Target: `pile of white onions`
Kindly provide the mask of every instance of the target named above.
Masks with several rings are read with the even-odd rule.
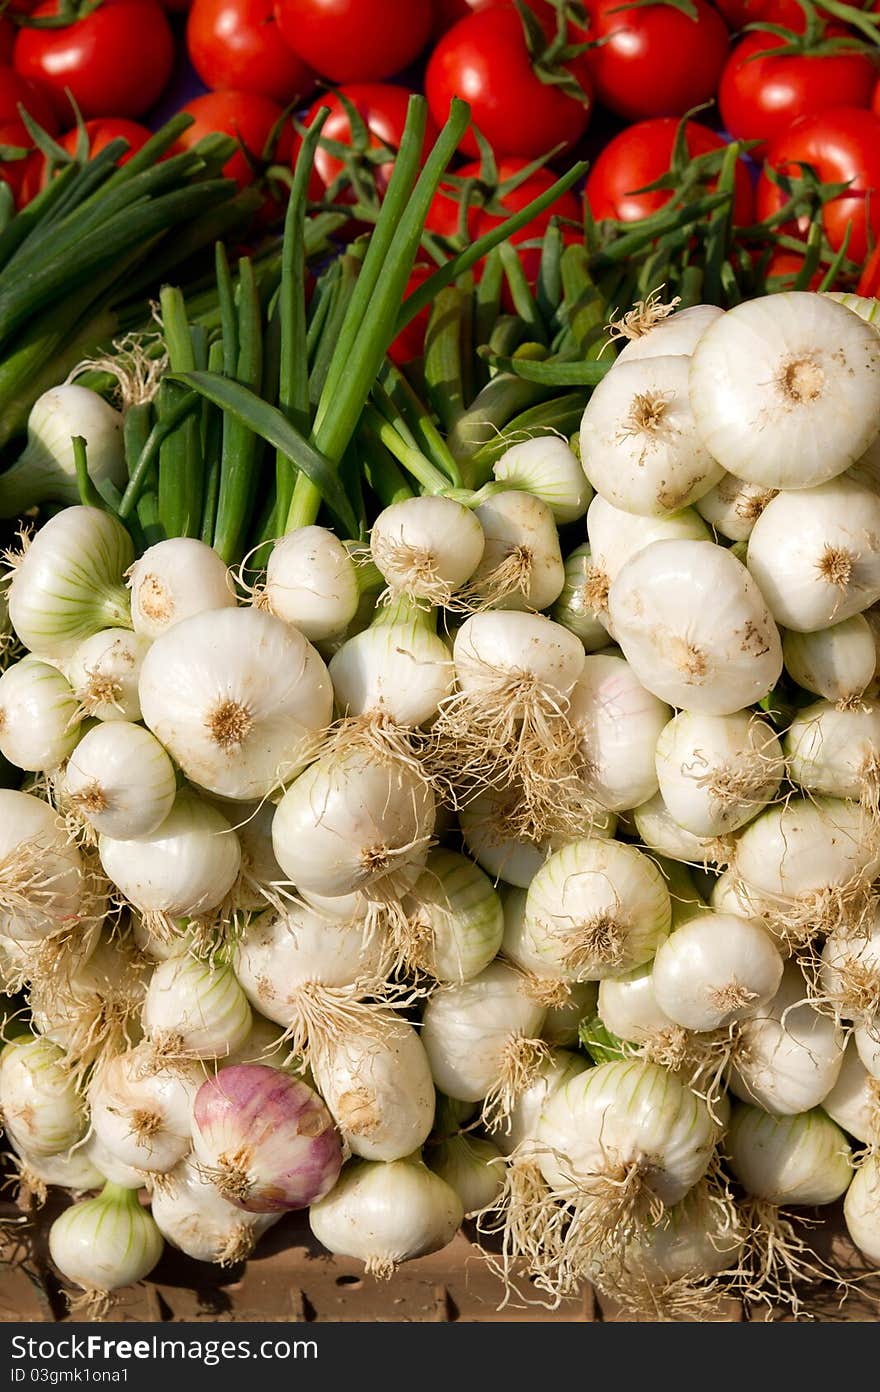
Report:
[[[170,538],[135,558],[127,531],[107,512],[69,505],[38,530],[9,578],[9,622],[25,653],[0,676],[0,753],[25,772],[21,791],[0,791],[0,978],[14,1000],[0,1063],[0,1110],[23,1182],[36,1197],[56,1183],[76,1196],[50,1233],[51,1258],[93,1313],[156,1265],[165,1241],[203,1262],[238,1263],[284,1212],[306,1208],[316,1239],[380,1276],[451,1241],[466,1214],[497,1271],[526,1297],[563,1301],[588,1280],[632,1311],[660,1318],[705,1317],[728,1295],[800,1308],[809,1282],[835,1276],[798,1226],[797,1208],[843,1200],[851,1237],[870,1263],[880,1264],[880,739],[875,606],[880,602],[880,489],[865,457],[880,428],[880,338],[868,314],[828,296],[792,292],[738,306],[645,317],[585,408],[578,453],[557,436],[516,443],[480,494],[409,498],[377,516],[370,552],[385,588],[368,598],[349,542],[316,525],[279,540],[258,586],[246,592],[202,542]]]

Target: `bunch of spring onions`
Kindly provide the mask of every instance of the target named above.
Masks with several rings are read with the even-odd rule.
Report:
[[[304,177],[297,171],[276,320],[281,348],[273,404],[240,380],[247,295],[232,296],[207,370],[186,364],[180,303],[164,295],[170,419],[134,454],[110,417],[101,443],[77,431],[65,470],[81,497],[50,515],[15,556],[7,589],[9,627],[20,649],[0,679],[0,753],[25,773],[21,788],[0,790],[0,971],[12,1005],[0,1065],[0,1107],[22,1179],[35,1196],[57,1183],[77,1196],[50,1230],[51,1259],[94,1314],[155,1266],[165,1241],[202,1261],[238,1263],[282,1213],[306,1208],[316,1240],[380,1276],[451,1241],[464,1218],[510,1292],[558,1303],[588,1281],[632,1311],[664,1318],[705,1317],[726,1296],[801,1309],[810,1282],[843,1283],[791,1211],[844,1200],[851,1236],[869,1262],[880,1263],[880,915],[880,743],[873,608],[880,600],[880,342],[872,303],[797,292],[721,309],[643,304],[616,326],[618,357],[586,358],[580,436],[510,432],[477,464],[448,398],[446,420],[384,362],[427,203],[466,114],[456,111],[421,176],[418,102],[382,212],[318,361],[296,355],[310,329],[294,252],[303,245]],[[251,433],[278,451],[271,529],[247,567],[239,565]],[[168,520],[214,490],[237,539],[231,550]],[[219,436],[196,421],[205,473],[185,441],[163,484],[161,448],[187,420],[193,396],[221,414]],[[168,526],[153,542],[136,507],[152,492]],[[364,443],[363,527],[350,503]]]

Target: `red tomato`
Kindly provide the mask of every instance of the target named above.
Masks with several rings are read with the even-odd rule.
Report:
[[[542,238],[552,218],[557,216],[576,223],[578,227],[561,227],[563,241],[567,244],[583,240],[580,230],[581,214],[577,197],[568,190],[510,239],[515,244],[536,241]],[[429,211],[425,227],[441,236],[452,237],[459,231],[460,209],[458,187],[441,184]],[[553,174],[545,169],[539,169],[514,188],[501,194],[499,201],[509,215],[518,211],[550,188],[555,181]],[[472,204],[468,210],[468,236],[473,240],[485,234],[504,221],[504,217]],[[528,246],[520,249],[519,258],[530,283],[536,283],[540,265],[541,248]],[[499,182],[504,183],[517,175],[530,161],[505,157],[498,162]],[[461,178],[480,178],[480,162],[465,164],[454,172]],[[480,263],[474,268],[475,278],[480,279],[482,267]]]
[[[11,67],[0,67],[0,123],[20,121],[19,105],[23,106],[31,117],[50,134],[54,135],[58,128],[50,93],[40,81],[30,81],[19,74]]]
[[[874,88],[871,104],[871,108],[874,112],[876,114],[880,115],[880,81],[878,81]]]
[[[224,166],[223,172],[226,177],[234,178],[241,189],[252,183],[256,176],[251,160],[259,165],[271,133],[282,115],[282,108],[275,102],[252,93],[230,91],[205,94],[185,104],[182,110],[194,116],[194,124],[185,131],[176,144],[175,151],[191,148],[207,134],[218,132],[230,135],[238,139],[250,156],[249,160],[243,150],[239,150]]]
[[[136,117],[143,115],[155,104],[170,76],[174,55],[173,37],[167,20],[156,0],[104,0],[96,9],[69,25],[57,29],[21,28],[15,42],[14,65],[23,76],[43,80],[55,90],[57,110],[71,117],[64,89],[69,87],[83,117],[113,116]],[[56,15],[60,0],[43,0],[33,12],[35,16]]]
[[[129,141],[129,150],[118,158],[118,165],[124,164],[151,138],[152,132],[143,125],[126,119],[100,118],[84,123],[89,142],[87,158],[93,158],[113,140],[120,137]],[[46,185],[48,168],[46,158],[38,151],[34,151],[29,158],[21,183],[20,197],[22,205],[32,199]],[[71,155],[76,155],[80,132],[75,128],[58,137],[56,142]]]
[[[538,158],[560,144],[571,148],[587,128],[592,108],[592,87],[586,57],[578,57],[565,65],[582,92],[582,101],[566,93],[561,87],[542,82],[532,67],[520,14],[511,2],[475,12],[453,26],[439,41],[427,66],[425,88],[432,114],[439,125],[446,120],[454,95],[469,101],[473,121],[497,154]],[[477,142],[469,129],[459,147],[471,156],[479,153]],[[550,26],[552,13],[548,8],[544,24]]]
[[[429,210],[425,227],[441,236],[453,236],[459,229],[459,188],[442,182]],[[544,232],[553,216],[560,216],[580,223],[580,210],[576,196],[568,190],[511,239],[516,242],[535,239]],[[551,187],[556,180],[550,171],[540,168],[513,189],[502,194],[499,200],[509,215],[520,210]],[[472,204],[468,211],[468,230],[471,237],[479,236],[502,222],[505,218]],[[518,175],[530,161],[514,158],[504,158],[498,161],[499,182],[503,184]],[[481,163],[475,160],[455,170],[456,178],[480,179]]]
[[[535,217],[510,239],[514,244],[535,241],[543,237],[552,218],[557,216],[577,224],[577,228],[561,227],[562,239],[567,244],[582,241],[581,222],[581,211],[577,197],[569,190],[556,199],[549,207]],[[512,190],[501,195],[500,202],[509,215],[519,211],[534,199],[547,191],[555,181],[555,176],[547,169],[539,169]],[[540,271],[541,247],[525,247],[520,250],[519,257],[530,283],[534,284]],[[481,236],[504,222],[504,217],[479,208],[472,235]],[[504,182],[518,174],[529,161],[509,158],[498,161],[499,179]],[[479,166],[466,166],[457,172],[466,176],[470,173],[479,174]]]
[[[419,357],[423,352],[425,335],[431,312],[430,302],[410,322],[394,340],[388,350],[388,355],[397,366],[402,366]],[[404,294],[404,301],[432,275],[437,268],[435,266],[418,263],[413,266]]]
[[[12,23],[0,13],[0,64],[6,65],[11,64],[14,45],[15,29]]]
[[[620,0],[588,0],[587,8],[590,18],[589,38],[605,41],[588,53],[597,99],[614,113],[629,120],[681,114],[714,97],[720,75],[728,54],[728,33],[722,18],[703,0],[693,0],[697,13],[696,21],[670,4],[661,3],[623,8]]]
[[[192,64],[207,87],[255,92],[285,105],[301,99],[314,88],[314,76],[302,61],[281,41],[274,11],[274,0],[194,0],[187,23],[187,47]]]
[[[417,58],[430,36],[432,20],[431,0],[276,0],[276,15],[283,39],[315,72],[335,82],[380,80],[398,72]]]
[[[753,57],[757,53],[782,46],[784,39],[767,32],[755,32],[745,37],[733,51],[724,69],[719,90],[720,111],[726,129],[737,139],[757,139],[764,142],[752,152],[754,158],[762,158],[768,144],[790,126],[795,119],[840,106],[869,106],[875,79],[875,64],[867,52]]]
[[[857,286],[857,294],[868,297],[880,297],[880,243],[875,247],[864,268]]]
[[[796,162],[809,163],[823,182],[851,182],[846,192],[825,205],[823,212],[823,225],[830,245],[835,251],[842,246],[847,227],[851,228],[847,256],[858,263],[865,259],[869,249],[880,236],[880,117],[861,108],[842,107],[799,119],[773,143],[766,159],[775,170],[797,176],[800,172]],[[762,220],[783,206],[787,196],[763,173],[757,188],[757,217]],[[808,230],[805,219],[802,231]]]
[[[129,142],[129,150],[118,158],[119,165],[126,163],[136,151],[142,148],[151,137],[152,133],[145,125],[125,119],[99,118],[85,123],[85,130],[88,137],[89,158],[93,158],[112,141],[118,138],[122,138]],[[79,133],[78,129],[72,129],[58,138],[58,144],[72,155],[76,155]]]
[[[443,34],[455,23],[476,10],[487,7],[494,0],[433,0],[433,33],[435,38]]]
[[[777,24],[790,30],[795,33],[803,33],[806,26],[806,17],[803,9],[797,0],[714,0],[715,7],[719,10],[734,31],[739,31],[749,24],[763,21]],[[822,6],[816,5],[817,11],[822,14]]]
[[[671,189],[637,193],[639,189],[654,182],[670,169],[679,121],[674,118],[657,118],[628,127],[610,141],[595,161],[588,176],[585,191],[593,217],[597,220],[611,218],[627,222],[640,220],[663,207],[672,197]],[[754,204],[751,181],[745,165],[739,160],[735,175],[734,219],[739,226],[753,222]],[[697,122],[689,121],[685,129],[688,151],[692,158],[723,148],[725,143],[715,132]]]
[[[765,278],[786,279],[786,288],[791,288],[795,279],[802,270],[805,259],[803,255],[792,251],[777,248],[772,253],[764,270]],[[812,276],[807,287],[810,290],[817,290],[822,283],[825,275],[825,267],[820,267]]]
[[[36,152],[32,152],[24,159],[0,161],[0,183],[6,183],[10,186],[16,208],[22,208],[39,189],[39,179],[34,183],[33,168]],[[0,121],[0,145],[27,149],[31,148],[31,139],[24,125],[19,121]],[[38,153],[35,158],[42,160]]]
[[[402,138],[411,91],[406,88],[390,84],[366,83],[346,85],[339,90],[355,107],[374,137],[370,143],[373,149],[385,144],[396,150]],[[348,115],[337,93],[328,93],[316,99],[304,121],[308,125],[322,105],[331,110],[322,130],[322,136],[338,143],[348,145],[352,142]],[[321,184],[313,196],[320,197],[324,187],[329,186],[343,168],[343,163],[320,146],[315,155],[314,169]],[[423,155],[426,159],[439,133],[432,119],[427,117]],[[385,189],[393,168],[393,160],[374,168],[381,191]]]

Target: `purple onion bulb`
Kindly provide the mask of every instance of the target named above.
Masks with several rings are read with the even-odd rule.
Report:
[[[225,1199],[247,1212],[266,1213],[305,1208],[326,1195],[336,1183],[342,1164],[342,1144],[330,1114],[320,1097],[303,1082],[273,1068],[258,1064],[240,1064],[225,1068],[201,1085],[194,1102],[193,1146],[200,1167]]]

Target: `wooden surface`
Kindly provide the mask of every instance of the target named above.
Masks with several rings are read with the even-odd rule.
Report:
[[[365,1277],[361,1262],[328,1255],[312,1238],[304,1214],[292,1214],[265,1235],[252,1259],[228,1270],[197,1263],[168,1247],[150,1279],[120,1292],[111,1318],[138,1322],[321,1321],[498,1322],[615,1322],[633,1319],[587,1287],[579,1298],[551,1311],[538,1304],[500,1307],[503,1295],[500,1283],[463,1232],[444,1251],[405,1264],[389,1282]],[[26,1224],[4,1229],[0,1254],[0,1321],[56,1322],[67,1318],[64,1286],[49,1262],[46,1241],[49,1223],[61,1204],[50,1205]],[[810,1293],[817,1317],[841,1322],[877,1320],[880,1308],[867,1287],[857,1283],[841,1307],[834,1290]],[[848,1271],[861,1275],[864,1271],[837,1218],[816,1231],[815,1245]],[[745,1318],[741,1305],[730,1300],[716,1318],[732,1321]],[[15,1219],[21,1211],[7,1204],[0,1209],[0,1218]],[[786,1321],[791,1313],[775,1311],[769,1317]],[[758,1309],[750,1318],[763,1320],[768,1314]]]

